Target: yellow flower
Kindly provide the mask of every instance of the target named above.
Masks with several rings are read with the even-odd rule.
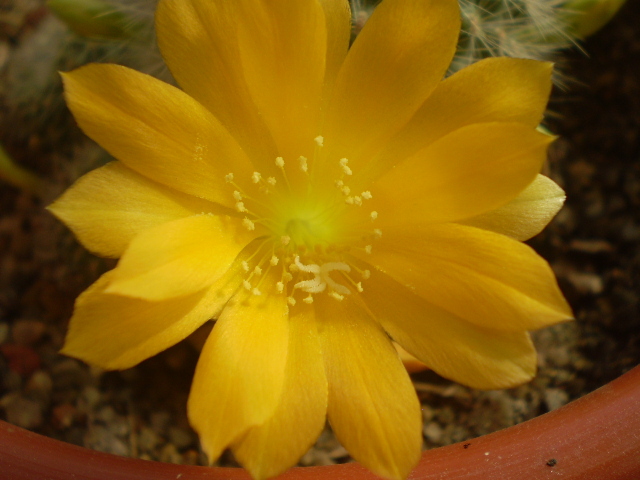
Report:
[[[383,0],[349,51],[350,17],[347,0],[160,0],[156,21],[160,48],[181,90],[129,69],[112,65],[91,65],[64,76],[68,104],[83,130],[119,160],[85,175],[50,208],[93,253],[120,258],[119,263],[78,298],[63,352],[105,368],[126,369],[180,341],[212,317],[218,319],[198,362],[188,405],[189,417],[212,461],[228,446],[257,480],[273,476],[295,464],[319,435],[327,416],[336,434],[353,457],[381,476],[402,479],[418,461],[422,444],[420,404],[391,339],[443,376],[477,388],[506,388],[529,380],[536,371],[536,354],[527,332],[567,319],[572,315],[546,262],[520,241],[538,233],[562,206],[563,190],[539,173],[551,138],[536,131],[550,91],[550,64],[503,58],[484,60],[442,81],[455,48],[460,26],[456,0]]]

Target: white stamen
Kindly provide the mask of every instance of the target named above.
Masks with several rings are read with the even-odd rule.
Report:
[[[250,268],[248,262],[246,261],[242,261],[241,263],[242,267],[245,272],[249,272]]]
[[[323,145],[324,140],[323,136],[320,135],[316,137],[315,136],[314,140],[317,145],[318,146],[322,147]]]
[[[375,239],[376,238],[381,238],[382,234],[382,231],[379,229],[374,229],[373,231]]]
[[[283,157],[278,157],[275,159],[275,163],[277,167],[282,168],[284,167],[285,163]]]
[[[251,286],[250,282],[248,280],[244,280],[243,283],[244,288],[247,290],[251,290],[252,287]]]
[[[364,247],[365,253],[370,254],[372,253],[372,247],[371,245],[367,245]]]
[[[377,219],[378,217],[378,213],[377,211],[373,211],[370,213],[370,217],[372,221]]]
[[[272,186],[275,186],[276,184],[276,178],[274,177],[270,177],[267,179],[267,183]]]
[[[254,222],[249,219],[250,218],[245,217],[242,222],[243,226],[249,230],[250,231],[251,231],[255,230],[255,226]]]
[[[348,205],[353,205],[354,203],[354,198],[350,196],[345,199],[345,203],[350,204]]]
[[[257,275],[262,275],[263,272],[260,266],[256,266],[254,269],[254,273]]]
[[[304,302],[308,304],[312,304],[313,302],[313,298],[311,294],[308,295],[308,296],[303,299],[303,303]]]
[[[276,283],[276,289],[278,293],[283,293],[284,289],[284,283],[280,281]]]
[[[275,266],[278,265],[279,259],[277,256],[273,255],[270,260],[270,264],[271,266]]]
[[[300,156],[298,160],[299,160],[300,164],[300,167],[303,172],[307,173],[308,171],[307,158],[303,156]]]
[[[260,182],[261,178],[262,178],[260,173],[258,172],[254,172],[251,177],[254,184],[256,184]]]
[[[349,187],[345,185],[341,188],[342,193],[346,196],[348,196],[349,195],[351,191]]]
[[[342,301],[344,298],[344,296],[337,293],[338,292],[333,291],[328,294],[328,295],[339,301]]]
[[[253,288],[252,290],[252,294],[256,296],[260,296],[261,295],[261,291],[257,288]]]
[[[370,200],[372,197],[372,193],[371,195],[370,191],[365,191],[361,193],[362,198],[368,200]]]
[[[282,244],[282,245],[287,246],[290,242],[291,238],[289,236],[285,235],[283,237],[282,235],[280,239]]]
[[[362,278],[366,280],[370,278],[371,274],[370,270],[364,270],[362,273]]]
[[[244,213],[248,212],[244,204],[245,203],[240,201],[235,204],[236,208],[239,212]]]
[[[358,291],[358,292],[362,293],[363,291],[362,282],[358,282],[356,285],[356,287]]]
[[[295,306],[296,302],[296,301],[293,297],[289,296],[291,297],[287,297],[287,301],[289,305],[294,306]]]
[[[284,272],[282,277],[285,282],[288,282],[292,280],[293,279],[293,275],[289,272]]]
[[[236,201],[240,201],[242,200],[242,196],[240,192],[236,190],[236,191],[233,192],[233,196]]]
[[[355,205],[361,206],[362,204],[362,198],[360,196],[356,196],[355,195],[354,200]]]
[[[233,173],[228,173],[230,174],[225,175],[225,180],[228,184],[229,183],[233,182],[234,177]]]
[[[340,188],[344,186],[344,182],[341,180],[336,180],[335,183],[336,187]]]

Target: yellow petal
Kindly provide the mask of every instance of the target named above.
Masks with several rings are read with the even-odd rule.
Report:
[[[316,300],[318,325],[329,386],[328,417],[336,436],[354,458],[376,474],[384,477],[404,480],[419,460],[422,442],[420,406],[413,386],[390,340],[382,329],[349,297],[339,302],[325,295],[317,295]]]
[[[554,139],[522,124],[487,123],[466,126],[440,139],[382,176],[371,189],[373,194],[372,209],[379,212],[379,225],[399,225],[456,221],[474,216],[498,208],[513,199],[535,179],[545,160],[547,146]]]
[[[458,72],[442,81],[403,129],[395,135],[378,158],[372,164],[372,176],[381,173],[424,148],[439,138],[467,125],[491,122],[517,122],[535,128],[541,121],[547,104],[552,84],[551,80],[552,64],[540,61],[501,57],[484,59]]]
[[[511,331],[533,330],[572,318],[571,310],[558,287],[550,266],[528,246],[506,236],[468,226],[453,224],[445,224],[399,230],[384,229],[382,238],[378,240],[368,260],[379,269],[429,302],[467,321],[483,327]]]
[[[225,273],[241,250],[249,243],[250,237],[236,219],[211,215],[198,215],[165,223],[140,233],[132,241],[113,272],[113,281],[105,291],[122,295],[156,301],[193,293],[208,287]]]
[[[113,162],[92,171],[82,177],[48,208],[71,229],[86,248],[99,255],[109,257],[120,257],[135,235],[160,224],[204,212],[222,213],[225,209],[219,205],[192,196],[186,195],[151,181],[126,167],[121,162]]]
[[[216,460],[224,448],[236,441],[252,426],[260,425],[273,415],[281,397],[285,371],[289,338],[289,324],[285,297],[281,295],[265,295],[255,296],[242,288],[224,309],[203,349],[196,369],[188,403],[188,414],[191,425],[198,432],[203,449],[211,462]]]
[[[156,29],[160,50],[173,76],[185,91],[212,112],[220,120],[243,147],[253,160],[273,161],[278,154],[269,132],[248,90],[241,64],[236,23],[242,20],[239,16],[241,2],[224,0],[160,0],[156,13]]]
[[[253,170],[247,157],[223,126],[202,106],[180,90],[152,77],[121,66],[92,64],[63,75],[67,103],[78,123],[85,133],[130,168],[151,179],[185,193],[233,207],[235,202],[224,176],[232,171],[241,178],[249,178]]]
[[[82,294],[78,297],[62,353],[106,369],[127,369],[184,339],[209,319],[217,316],[239,284],[238,270],[242,267],[238,265],[209,289],[189,295],[160,302],[152,302],[104,293],[113,276],[113,271],[106,273]]]
[[[438,84],[448,67],[456,47],[460,24],[458,3],[454,0],[385,0],[376,9],[353,44],[338,75],[326,119],[325,145],[332,158],[347,157],[356,173],[366,169],[372,154],[406,123]]]
[[[522,241],[526,240],[538,234],[548,224],[561,208],[566,197],[563,189],[550,179],[542,175],[538,175],[535,181],[531,184],[509,203],[503,206],[484,214],[461,221],[460,223],[500,233]]]
[[[251,474],[254,480],[259,480],[274,477],[295,464],[300,458],[313,444],[325,425],[328,389],[320,348],[316,323],[312,307],[303,304],[293,309],[289,325],[289,345],[282,396],[278,405],[272,416],[265,423],[251,428],[233,447],[235,457]]]
[[[351,15],[349,2],[345,1],[325,0],[318,0],[324,10],[327,35],[327,40],[325,74],[325,92],[323,96],[326,102],[334,86],[336,77],[341,66],[347,54],[349,46],[351,31]]]
[[[238,5],[237,17],[234,19],[237,29],[240,58],[247,87],[256,105],[273,136],[280,156],[296,159],[301,155],[309,156],[313,153],[314,139],[319,133],[319,118],[325,68],[327,37],[324,12],[317,0],[280,0],[276,2],[259,2],[243,0],[235,0]]]
[[[371,268],[371,277],[366,283],[362,294],[368,307],[392,338],[413,355],[442,376],[474,388],[490,389],[510,388],[528,381],[535,375],[537,359],[533,346],[526,332],[505,332],[476,326],[424,300],[388,276],[363,264],[361,268]]]

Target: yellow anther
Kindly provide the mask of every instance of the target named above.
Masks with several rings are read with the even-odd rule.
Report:
[[[285,282],[289,282],[289,281],[293,280],[293,276],[292,274],[288,272],[284,272],[282,277]]]
[[[253,288],[252,290],[252,294],[255,296],[259,296],[261,295],[261,291],[257,288]]]
[[[343,173],[346,175],[352,175],[352,170],[346,165],[342,167]]]
[[[364,199],[369,200],[372,198],[372,193],[371,195],[370,191],[365,191],[361,193],[361,197]]]
[[[317,146],[318,146],[322,147],[323,145],[324,140],[323,136],[320,135],[316,137],[315,136],[314,140]]]
[[[308,169],[307,158],[303,156],[300,156],[299,158],[300,166],[301,170],[306,173],[308,172]]]
[[[379,229],[374,229],[373,231],[375,239],[376,238],[381,238],[382,234],[382,231]]]
[[[254,222],[249,219],[250,218],[245,217],[242,222],[243,226],[249,230],[250,231],[251,231],[255,230],[255,226]]]
[[[355,196],[354,199],[354,204],[360,206],[362,205],[362,198],[359,196]]]
[[[284,283],[280,281],[276,283],[276,291],[279,293],[283,293],[284,289]]]
[[[258,172],[254,172],[251,177],[254,184],[256,184],[260,182],[262,177],[261,178],[261,174]]]
[[[339,161],[340,166],[347,166],[348,162],[348,159],[346,158],[341,158]]]
[[[372,247],[371,245],[367,245],[364,247],[365,253],[370,254],[372,253]]]
[[[279,261],[279,258],[277,256],[273,255],[270,260],[270,264],[271,266],[275,266],[278,265]]]
[[[352,171],[351,170],[348,166],[348,159],[346,158],[342,158],[339,162],[340,165],[344,174],[348,175],[352,175]]]
[[[295,306],[296,302],[296,301],[293,297],[289,296],[288,298],[287,296],[287,301],[289,305],[294,306]],[[310,303],[309,301],[308,303]]]
[[[308,304],[312,304],[313,302],[313,298],[311,294],[308,295],[308,296],[303,299],[303,303],[304,302]]]
[[[252,287],[249,281],[248,280],[244,280],[243,283],[244,288],[247,290],[251,290]]]
[[[370,217],[372,221],[377,219],[378,217],[378,213],[377,211],[373,211],[370,213]]]
[[[341,301],[344,299],[344,295],[341,295],[334,291],[333,291],[328,294],[328,295],[339,301]]]
[[[277,167],[282,168],[284,167],[285,163],[283,157],[278,157],[275,159],[275,163]]]
[[[362,282],[358,282],[356,285],[357,291],[361,293],[363,292]]]
[[[276,184],[276,178],[274,177],[270,177],[267,179],[267,183],[272,186],[275,186]]]
[[[245,206],[244,202],[243,202],[240,201],[235,204],[236,208],[239,212],[244,213],[248,212],[248,211]]]
[[[248,262],[246,261],[242,261],[241,263],[242,267],[245,272],[249,272],[250,268]]]
[[[370,270],[367,269],[362,272],[362,278],[365,280],[369,279],[371,275],[371,274]]]
[[[228,183],[232,183],[234,179],[234,177],[233,173],[228,173],[230,174],[225,175],[225,181]]]
[[[291,239],[289,236],[285,235],[283,236],[281,236],[280,240],[282,244],[282,245],[286,246],[290,244]]]
[[[353,205],[355,203],[354,199],[355,198],[350,196],[345,199],[345,203],[350,204],[348,205]]]
[[[342,186],[341,190],[344,195],[347,196],[349,195],[351,191],[349,187],[345,185],[343,186]]]
[[[233,196],[236,201],[241,201],[243,197],[242,196],[240,192],[236,190],[236,191],[233,192]]]
[[[336,187],[340,188],[344,186],[344,182],[341,180],[336,180],[335,183]]]
[[[254,273],[257,275],[261,275],[263,272],[261,267],[260,266],[256,266],[254,269]]]

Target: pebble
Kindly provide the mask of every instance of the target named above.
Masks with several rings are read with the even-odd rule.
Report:
[[[0,405],[5,411],[7,422],[31,430],[39,427],[43,422],[43,405],[39,402],[25,397],[19,393],[15,392],[3,396],[0,400]]]
[[[52,411],[52,420],[56,428],[61,430],[69,428],[73,423],[78,414],[77,409],[72,405],[68,403],[66,403],[55,406]]]
[[[27,377],[40,368],[40,356],[31,348],[23,345],[5,344],[0,346],[0,352],[7,358],[10,369],[25,378]]]
[[[569,400],[569,395],[563,390],[556,388],[548,388],[544,393],[545,402],[550,411],[554,410],[567,404]]]
[[[430,422],[424,425],[423,431],[424,437],[428,440],[436,444],[440,442],[442,438],[443,432],[442,428],[435,422]]]
[[[42,337],[45,331],[46,327],[44,323],[38,320],[32,319],[20,319],[14,323],[11,331],[13,342],[18,345],[31,346],[38,342]]]
[[[191,434],[187,431],[183,429],[176,427],[170,427],[168,431],[168,436],[170,441],[180,450],[185,449],[190,446],[194,443],[194,439]]]
[[[53,388],[53,382],[49,374],[43,370],[38,370],[31,375],[25,386],[25,393],[32,397],[36,397],[48,405]]]

